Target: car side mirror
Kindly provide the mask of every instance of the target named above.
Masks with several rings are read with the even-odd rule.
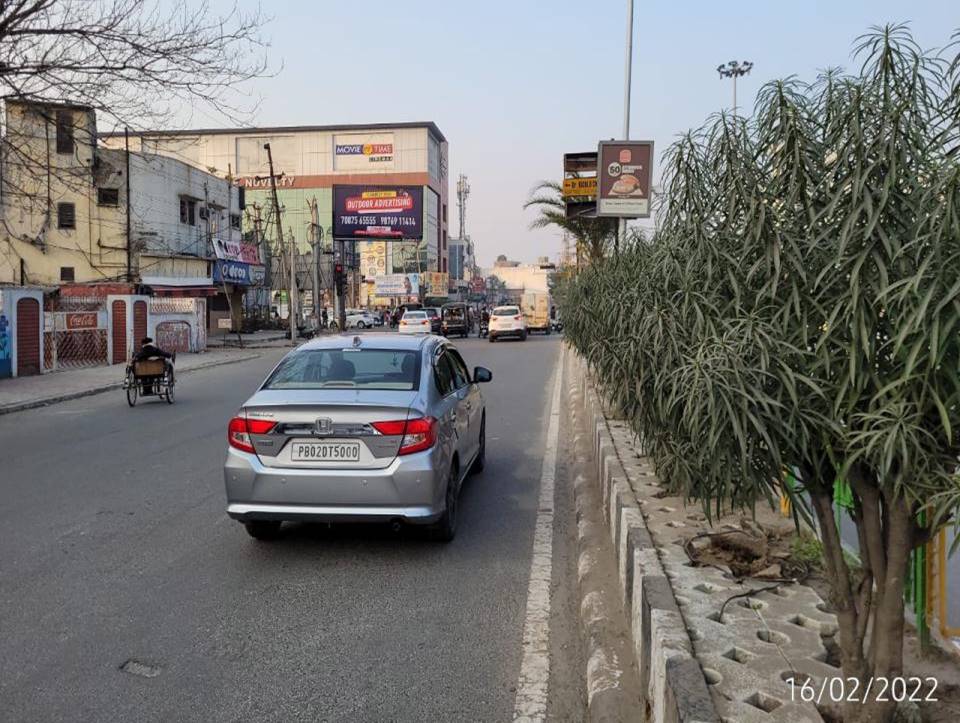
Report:
[[[474,383],[486,383],[492,381],[493,376],[490,370],[480,366],[474,367],[473,378]]]

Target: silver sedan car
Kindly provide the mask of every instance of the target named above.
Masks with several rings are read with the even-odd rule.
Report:
[[[455,347],[443,338],[430,335],[412,337],[370,333],[359,336],[342,335],[313,340],[288,353],[229,423],[227,456],[224,469],[229,516],[244,523],[248,532],[257,539],[275,538],[283,520],[337,521],[377,521],[433,525],[438,540],[450,541],[456,533],[458,492],[466,474],[483,469],[485,457],[485,408],[478,384],[492,380],[491,371],[479,366],[470,371]]]

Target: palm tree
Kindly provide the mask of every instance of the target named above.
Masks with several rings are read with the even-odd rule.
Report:
[[[589,217],[567,218],[562,185],[553,181],[543,180],[531,192],[531,196],[524,205],[525,209],[533,207],[540,213],[529,226],[533,229],[555,227],[571,235],[575,239],[578,259],[585,257],[589,263],[594,264],[602,261],[611,246],[617,249],[617,218]]]

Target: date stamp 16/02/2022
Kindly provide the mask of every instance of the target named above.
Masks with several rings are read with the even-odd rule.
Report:
[[[828,702],[838,703],[895,702],[937,702],[938,680],[932,677],[870,677],[865,682],[855,677],[833,677],[823,679],[819,684],[802,674],[792,677],[788,677],[784,679],[791,691],[791,700],[818,704]]]

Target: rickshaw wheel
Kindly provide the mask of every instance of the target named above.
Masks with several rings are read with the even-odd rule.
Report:
[[[135,406],[138,394],[138,383],[135,375],[131,372],[128,376],[127,382],[128,382],[126,393],[128,404],[131,407]]]
[[[168,404],[174,404],[174,390],[175,384],[173,375],[168,372],[164,376],[166,387],[165,398]]]

